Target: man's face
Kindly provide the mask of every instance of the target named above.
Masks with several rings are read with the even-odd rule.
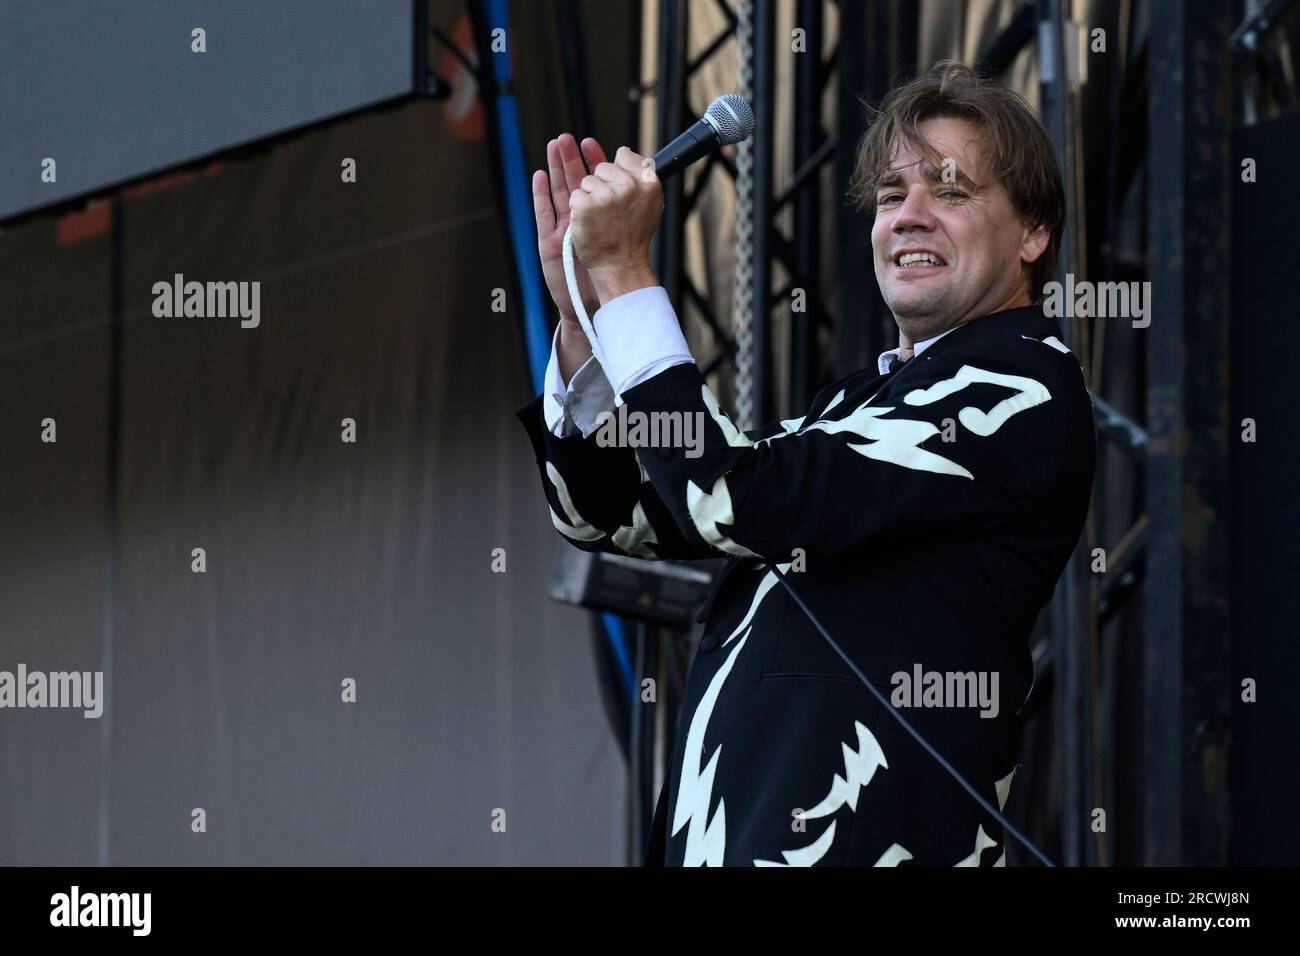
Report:
[[[877,209],[872,230],[874,267],[883,298],[895,317],[902,335],[911,343],[928,339],[967,321],[1002,310],[1031,304],[1022,264],[1033,262],[1047,248],[1047,229],[1029,230],[1019,217],[1003,187],[986,173],[981,152],[981,130],[967,120],[933,117],[918,124],[921,136],[946,162],[936,168],[905,144],[900,144],[877,193]],[[919,252],[937,257],[938,265],[914,254]]]

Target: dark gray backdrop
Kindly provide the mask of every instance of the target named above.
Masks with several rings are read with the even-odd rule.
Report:
[[[491,312],[493,288],[512,288],[485,138],[452,105],[418,102],[356,116],[235,156],[115,206],[32,217],[0,234],[0,669],[106,670],[111,683],[105,716],[90,721],[74,710],[0,710],[0,864],[614,864],[624,862],[625,771],[598,699],[587,612],[555,605],[545,596],[554,542],[529,449],[512,411],[530,395],[513,297],[505,314]],[[563,120],[560,75],[543,4],[515,28],[530,168]],[[237,319],[153,317],[151,285],[178,272],[193,280],[261,280],[261,327],[243,330]],[[117,389],[111,371],[112,214],[121,228],[122,361]],[[622,14],[588,7],[593,29],[624,37]],[[592,50],[595,70],[615,70],[625,43]],[[614,83],[597,112],[617,124],[626,108]],[[451,27],[462,4],[434,4],[435,22]],[[341,158],[357,159],[358,183],[340,183]],[[340,442],[341,418],[357,420],[357,444]],[[43,418],[57,419],[57,444],[39,441]],[[192,548],[207,549],[207,574],[191,573]],[[117,543],[111,542],[111,473],[119,508]],[[343,678],[357,679],[357,703],[340,702]],[[194,807],[207,810],[207,833],[190,832]],[[508,573],[492,573],[492,550],[506,548]],[[491,832],[494,809],[506,810],[506,833]],[[110,446],[113,394],[121,433]]]

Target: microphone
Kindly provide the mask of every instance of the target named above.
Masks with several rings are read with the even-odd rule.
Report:
[[[754,114],[748,102],[740,94],[730,93],[717,97],[710,105],[701,119],[650,158],[649,164],[661,179],[673,175],[691,163],[724,146],[740,142],[752,135],[755,125]],[[600,344],[584,307],[577,282],[570,224],[563,237],[562,254],[566,282],[577,319],[592,346],[593,352],[598,361],[605,365]],[[615,405],[623,405],[622,395],[614,390]]]
[[[703,117],[652,156],[652,167],[661,180],[673,175],[688,165],[725,145],[738,143],[748,138],[755,128],[755,118],[750,104],[739,93],[730,93],[718,97],[710,104]]]

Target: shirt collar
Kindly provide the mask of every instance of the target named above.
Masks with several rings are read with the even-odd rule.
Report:
[[[899,355],[901,349],[897,347],[880,354],[877,361],[880,374],[888,373],[891,359]],[[913,358],[919,356],[924,350],[955,329],[948,330],[928,339],[913,344]]]

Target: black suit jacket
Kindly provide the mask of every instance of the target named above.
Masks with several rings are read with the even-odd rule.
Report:
[[[623,393],[629,411],[699,413],[704,423],[702,455],[689,457],[685,448],[601,447],[596,438],[557,438],[545,428],[539,395],[518,412],[532,444],[556,529],[579,548],[666,559],[732,557],[701,614],[706,626],[688,677],[671,768],[655,814],[647,865],[997,865],[1005,860],[1002,829],[897,724],[828,645],[763,562],[776,564],[849,656],[901,711],[995,806],[1004,804],[1016,765],[1017,717],[1033,678],[1027,638],[1078,539],[1088,509],[1096,450],[1091,405],[1077,360],[1061,343],[1059,327],[1035,306],[997,313],[956,328],[890,375],[862,369],[820,391],[804,416],[742,434],[722,411],[694,363],[671,367]],[[903,697],[899,673],[921,678],[913,698]],[[922,697],[934,673],[949,694]],[[985,702],[977,704],[971,679],[984,680]]]

